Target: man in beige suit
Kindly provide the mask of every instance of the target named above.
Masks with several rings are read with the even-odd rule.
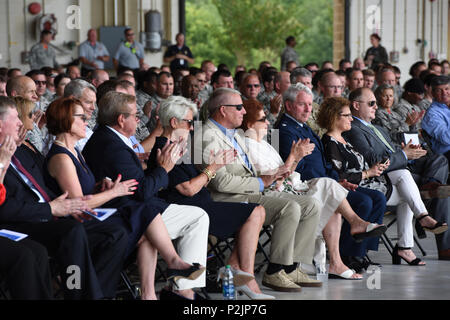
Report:
[[[221,201],[258,203],[264,207],[266,211],[265,225],[273,225],[270,255],[270,263],[264,275],[262,284],[278,291],[299,292],[302,286],[318,287],[323,284],[319,281],[311,279],[297,267],[299,262],[306,263],[312,263],[312,257],[314,253],[315,233],[319,221],[321,205],[314,198],[307,196],[299,196],[279,192],[263,191],[266,187],[271,186],[276,180],[286,176],[286,169],[280,170],[272,175],[265,175],[257,176],[254,167],[247,157],[245,144],[242,136],[238,134],[236,128],[240,127],[245,111],[242,105],[242,100],[239,92],[233,89],[221,88],[214,91],[210,98],[208,106],[210,117],[204,124],[201,137],[203,143],[196,143],[196,156],[203,154],[203,168],[205,168],[211,154],[221,150],[233,148],[237,150],[238,155],[235,161],[218,170],[208,186],[214,200]],[[196,138],[200,139],[200,134]]]

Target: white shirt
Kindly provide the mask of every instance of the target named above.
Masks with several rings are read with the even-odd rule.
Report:
[[[125,136],[124,135],[120,133],[116,130],[109,126],[105,126],[114,132],[125,144],[133,150],[134,153],[133,145],[130,139]]]

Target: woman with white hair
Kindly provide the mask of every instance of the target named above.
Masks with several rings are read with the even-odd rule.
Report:
[[[275,299],[273,297],[262,293],[253,275],[255,255],[260,231],[265,219],[265,209],[257,204],[247,203],[214,202],[205,186],[215,177],[216,171],[234,160],[237,154],[236,150],[231,149],[222,151],[210,157],[209,166],[202,171],[198,170],[189,160],[186,154],[181,164],[177,164],[169,174],[169,186],[165,193],[166,200],[170,203],[199,206],[209,214],[210,226],[209,234],[221,239],[235,237],[235,244],[228,262],[233,271],[236,290],[245,294],[252,299]],[[198,112],[195,104],[182,97],[172,96],[162,102],[159,111],[160,120],[164,130],[162,136],[157,138],[148,162],[148,169],[155,167],[157,150],[164,147],[167,143],[188,139],[191,130],[193,130],[194,117]]]

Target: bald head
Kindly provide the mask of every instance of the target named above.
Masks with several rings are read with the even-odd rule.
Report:
[[[36,93],[36,85],[34,81],[30,77],[26,76],[17,76],[19,77],[12,78],[8,80],[6,88],[7,94],[11,97],[20,96],[36,103],[39,99]]]
[[[288,89],[291,84],[290,79],[290,73],[286,71],[280,71],[282,72],[278,72],[274,80],[275,91],[280,94],[282,94]]]
[[[339,97],[342,95],[343,87],[342,83],[339,77],[333,72],[326,72],[322,77],[319,82],[319,86],[323,94],[324,98],[333,97]]]

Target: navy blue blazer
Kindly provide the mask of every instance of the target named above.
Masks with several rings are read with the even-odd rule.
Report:
[[[308,180],[321,177],[328,177],[339,181],[339,174],[333,169],[331,164],[327,162],[323,145],[320,139],[311,129],[308,125],[304,124],[301,126],[294,120],[284,114],[281,118],[278,126],[280,138],[280,149],[279,153],[285,162],[290,153],[293,141],[297,142],[300,138],[301,140],[309,138],[311,142],[315,144],[315,149],[311,154],[303,158],[297,165],[296,171],[300,173],[302,180]]]
[[[149,175],[145,175],[141,164],[135,152],[129,147],[111,130],[105,126],[99,126],[88,141],[82,152],[88,166],[94,174],[96,181],[101,181],[103,178],[108,177],[115,180],[120,173],[123,181],[131,179],[136,179],[139,183],[134,195],[116,198],[103,206],[108,206],[118,208],[129,206],[130,202],[144,202],[150,205],[161,214],[169,206],[166,202],[156,196],[159,190],[167,187],[169,181],[167,172],[161,167],[156,167]]]
[[[390,165],[386,172],[406,168],[408,164],[408,160],[400,147],[394,143],[384,128],[376,125],[375,126],[382,134],[386,140],[395,150],[395,152],[391,152],[390,150],[376,134],[359,120],[355,118],[354,119],[351,130],[343,133],[344,139],[352,144],[355,149],[363,155],[365,160],[371,168],[374,164],[383,160],[383,158],[389,157],[390,161]]]
[[[4,183],[6,190],[6,198],[4,204],[0,206],[0,223],[33,222],[44,222],[51,221],[53,217],[51,211],[51,206],[47,203],[39,203],[39,198],[24,181],[13,167],[9,166],[5,176]],[[34,160],[30,153],[33,151],[25,150],[26,146],[22,145],[16,150],[15,155],[24,167],[33,177],[39,185],[48,194],[51,199],[55,199],[55,195],[46,187],[43,174],[42,169]]]

